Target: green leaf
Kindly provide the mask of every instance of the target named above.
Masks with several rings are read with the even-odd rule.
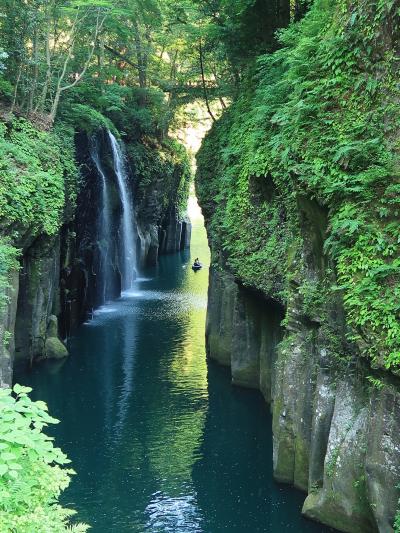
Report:
[[[23,394],[27,394],[31,392],[33,388],[24,386],[17,384],[15,384],[13,388],[14,393],[18,395]]]

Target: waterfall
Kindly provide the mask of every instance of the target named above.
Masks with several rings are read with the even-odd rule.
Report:
[[[111,276],[111,267],[109,254],[111,253],[111,220],[109,196],[107,180],[100,161],[98,144],[95,140],[92,145],[91,150],[91,157],[101,178],[101,206],[98,223],[99,231],[98,235],[101,261],[100,268],[100,280],[102,299],[102,303],[106,302],[109,296],[108,291],[110,290]]]
[[[113,134],[108,130],[108,134],[110,141],[112,150],[115,173],[116,173],[122,206],[123,210],[121,227],[122,231],[122,245],[121,256],[123,261],[122,284],[122,289],[124,290],[132,288],[136,273],[136,232],[134,215],[133,211],[132,200],[127,187],[127,175],[125,163],[121,148]]]

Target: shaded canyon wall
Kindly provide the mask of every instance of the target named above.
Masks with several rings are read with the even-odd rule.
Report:
[[[381,389],[374,388],[366,378],[371,371],[355,362],[346,367],[341,367],[329,351],[325,340],[318,327],[306,320],[294,302],[288,312],[290,324],[284,328],[280,325],[284,312],[278,303],[269,301],[266,297],[243,288],[227,270],[214,266],[210,273],[209,300],[206,336],[208,356],[231,369],[233,384],[259,389],[270,406],[273,416],[274,474],[277,481],[292,484],[308,494],[303,509],[305,515],[343,531],[352,532],[393,531],[394,516],[398,505],[398,485],[400,477],[400,395],[398,381],[387,376]]]
[[[363,0],[325,2],[316,0],[302,20],[283,34],[279,52],[259,57],[256,76],[250,72],[233,102],[208,133],[199,152],[196,188],[205,219],[212,254],[207,325],[207,348],[209,357],[231,367],[232,383],[261,390],[273,413],[273,461],[276,480],[291,484],[306,492],[303,514],[347,533],[392,532],[399,506],[400,460],[399,241],[398,104],[398,86],[391,83],[398,78],[399,24],[399,0],[379,5]],[[372,98],[361,87],[364,83],[375,86]]]
[[[59,231],[54,235],[36,234],[28,228],[19,227],[19,238],[13,243],[20,251],[20,269],[14,268],[8,275],[8,285],[4,308],[1,312],[0,327],[0,386],[10,385],[12,381],[12,369],[14,364],[31,364],[44,358],[62,358],[69,354],[63,341],[99,306],[107,299],[118,297],[121,291],[121,258],[119,253],[121,205],[116,184],[115,172],[106,131],[100,130],[92,137],[82,132],[76,135],[76,157],[80,172],[75,206],[65,206]],[[190,221],[178,206],[173,182],[163,183],[162,166],[159,174],[145,184],[137,195],[142,177],[127,155],[128,185],[131,190],[137,228],[137,268],[155,264],[160,254],[178,251],[190,245]],[[107,254],[109,277],[106,295],[101,277],[104,262],[102,235],[99,219],[101,208],[101,176],[93,158],[93,143],[97,143],[102,168],[107,177],[110,193],[110,224],[111,244]],[[182,177],[183,169],[177,165],[172,169],[176,174],[176,187],[189,180],[189,174]],[[162,196],[168,191],[168,201]]]

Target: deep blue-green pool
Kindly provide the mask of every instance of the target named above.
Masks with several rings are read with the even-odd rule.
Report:
[[[204,337],[208,274],[208,267],[196,273],[190,269],[190,253],[183,253],[161,258],[159,266],[142,274],[134,290],[96,312],[93,320],[83,326],[69,342],[71,357],[63,363],[45,363],[28,372],[16,372],[16,381],[34,386],[34,397],[48,402],[51,413],[62,421],[54,430],[57,444],[67,452],[78,474],[63,497],[63,503],[78,509],[78,519],[91,524],[93,533],[188,533],[323,532],[327,530],[300,517],[300,511],[304,495],[287,487],[278,486],[272,479],[271,421],[268,409],[258,392],[231,387],[229,371],[212,363],[206,364]],[[199,224],[194,231],[192,254],[208,262],[208,251],[203,228]]]

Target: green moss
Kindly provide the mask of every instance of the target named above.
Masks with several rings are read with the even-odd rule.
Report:
[[[10,228],[17,231],[23,228],[30,229],[32,234],[44,233],[51,235],[56,233],[60,225],[65,204],[66,190],[66,182],[69,186],[67,193],[73,198],[74,179],[76,172],[73,162],[73,149],[66,139],[60,139],[55,132],[49,133],[37,130],[29,121],[21,119],[16,119],[9,125],[0,124],[0,229],[4,231]]]
[[[399,145],[397,132],[400,112],[398,105],[397,60],[394,51],[398,45],[398,36],[385,22],[392,19],[395,28],[400,21],[399,2],[368,2],[364,0],[316,0],[305,18],[280,34],[282,48],[276,52],[259,57],[242,88],[240,96],[211,130],[198,156],[197,188],[201,204],[209,221],[208,228],[212,235],[214,258],[222,254],[227,265],[244,284],[254,287],[285,303],[293,290],[291,283],[306,279],[307,263],[301,252],[320,243],[305,243],[297,198],[308,198],[327,211],[326,236],[317,225],[313,232],[320,232],[324,253],[337,274],[337,284],[333,285],[334,274],[324,273],[324,265],[317,264],[325,277],[314,287],[302,284],[303,312],[312,317],[320,314],[321,303],[342,297],[348,325],[348,337],[373,364],[397,370],[400,366],[400,233],[398,221],[400,204]],[[328,316],[320,315],[322,321],[328,322]]]
[[[339,457],[340,451],[340,445],[338,445],[332,450],[330,458],[326,465],[325,470],[326,475],[331,478],[335,475],[337,462]]]
[[[170,206],[175,206],[181,218],[186,214],[189,191],[192,175],[190,164],[186,151],[182,145],[171,139],[167,139],[160,143],[148,138],[144,138],[139,142],[135,143],[131,142],[127,145],[127,149],[132,169],[138,183],[137,202],[140,206],[144,197],[155,189],[162,191],[158,208],[165,210]]]
[[[309,467],[310,457],[310,447],[308,442],[303,438],[299,435],[296,435],[295,444],[295,456],[294,479],[294,483],[296,487],[307,492],[308,490]]]
[[[46,339],[45,346],[45,353],[47,358],[54,359],[60,359],[64,358],[68,356],[68,352],[66,348],[62,342],[56,337],[50,337]]]
[[[64,115],[63,120],[70,124],[76,129],[85,131],[90,135],[99,129],[107,129],[111,131],[119,137],[119,133],[110,119],[105,116],[100,112],[89,105],[76,103],[68,107],[68,115]]]
[[[6,290],[8,286],[8,277],[11,270],[17,268],[18,246],[21,238],[29,234],[32,237],[42,234],[52,235],[56,234],[63,220],[72,215],[76,200],[78,173],[74,157],[73,130],[65,126],[58,125],[53,132],[38,131],[29,121],[22,119],[15,119],[9,124],[0,123],[0,300],[4,308]]]

